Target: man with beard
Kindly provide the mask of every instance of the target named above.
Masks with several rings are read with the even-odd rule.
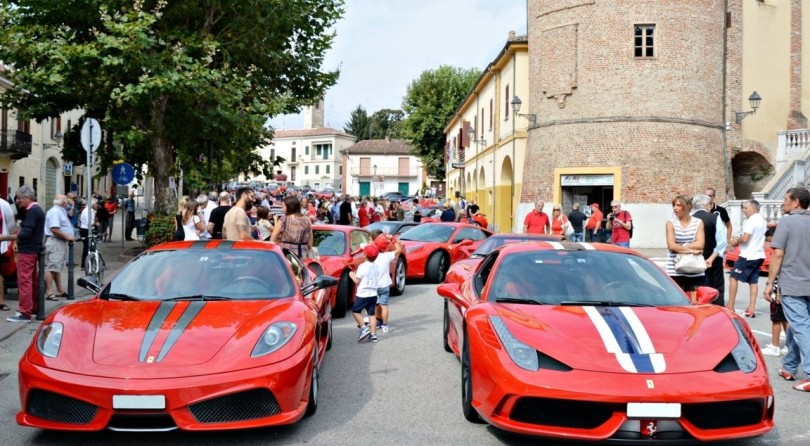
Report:
[[[252,236],[252,226],[248,217],[247,213],[252,207],[255,199],[253,190],[248,187],[242,187],[237,192],[236,197],[237,201],[225,215],[223,226],[223,239],[228,240],[254,240]]]

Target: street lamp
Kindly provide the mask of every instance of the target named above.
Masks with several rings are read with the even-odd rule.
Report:
[[[759,107],[762,98],[755,90],[749,98],[749,102],[752,110],[747,112],[735,112],[735,120],[737,124],[741,124],[742,120],[749,115],[754,114]]]
[[[55,134],[54,134],[52,138],[57,143],[53,144],[43,143],[42,145],[44,149],[56,148],[60,147],[62,141],[64,137],[63,133],[61,131],[57,130]]]
[[[520,114],[519,112],[522,105],[521,99],[516,95],[515,95],[511,102],[514,116],[523,117],[530,121],[531,123],[536,125],[536,114]]]
[[[377,181],[377,164],[373,165],[374,178],[372,179],[375,186],[375,191],[377,191],[374,196],[378,195],[379,191],[379,185]]]

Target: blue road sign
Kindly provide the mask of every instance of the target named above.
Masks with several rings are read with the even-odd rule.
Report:
[[[134,167],[127,163],[120,163],[114,165],[112,169],[112,177],[116,184],[123,185],[127,185],[131,183],[134,178]]]

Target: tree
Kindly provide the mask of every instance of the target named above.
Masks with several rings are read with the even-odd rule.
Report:
[[[102,170],[120,156],[137,167],[139,176],[147,169],[155,182],[156,210],[167,212],[175,206],[167,184],[179,161],[184,167],[208,172],[199,161],[199,154],[208,155],[212,143],[217,164],[238,171],[271,173],[272,165],[254,155],[254,149],[269,140],[272,134],[264,125],[271,116],[298,112],[302,106],[316,102],[337,79],[338,71],[321,71],[325,51],[331,47],[335,34],[327,31],[343,13],[343,0],[255,0],[241,3],[222,0],[79,0],[66,3],[56,0],[0,0],[0,60],[14,68],[6,74],[15,84],[2,98],[3,103],[19,109],[25,117],[39,121],[78,108],[99,120],[106,133],[104,144],[99,149]],[[81,162],[77,133],[80,122],[66,135],[65,157]],[[121,142],[122,153],[116,154],[113,141]]]
[[[369,139],[369,129],[370,119],[365,109],[359,104],[356,109],[351,112],[350,119],[348,123],[344,127],[344,132],[354,136],[358,142],[362,140]]]
[[[382,139],[387,136],[393,139],[400,139],[403,137],[402,126],[402,122],[404,118],[404,112],[401,110],[385,109],[381,109],[371,115],[370,119],[369,130],[369,139]]]
[[[429,174],[443,180],[445,175],[444,151],[445,141],[444,128],[461,102],[469,93],[482,73],[476,68],[465,69],[443,65],[437,69],[424,71],[417,80],[413,81],[408,87],[401,107],[407,116],[403,124],[404,135],[411,145],[416,155],[420,157]]]

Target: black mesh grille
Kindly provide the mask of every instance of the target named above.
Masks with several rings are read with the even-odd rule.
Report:
[[[128,413],[117,413],[112,416],[108,424],[108,428],[112,430],[131,431],[168,430],[177,429],[177,426],[172,418],[168,414],[162,413],[136,413],[136,410]]]
[[[540,425],[587,429],[593,429],[603,424],[612,416],[615,409],[611,404],[578,401],[535,398],[521,398],[516,403],[509,418],[522,422]]]
[[[69,397],[43,390],[35,389],[29,393],[27,405],[27,412],[32,415],[41,419],[55,422],[77,424],[86,424],[92,421],[97,412],[97,406]]]
[[[711,403],[689,404],[684,404],[682,409],[683,417],[700,429],[718,429],[738,427],[757,424],[762,421],[764,414],[764,400],[757,399],[755,400],[748,400],[730,401]]]
[[[265,389],[254,389],[248,391],[227,395],[190,405],[189,409],[195,418],[202,423],[212,423],[231,422],[261,418],[279,414],[281,410],[273,394]]]

